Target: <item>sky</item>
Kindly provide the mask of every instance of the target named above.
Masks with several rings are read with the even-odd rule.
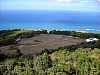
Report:
[[[8,11],[13,10],[61,10],[59,11],[64,10],[68,10],[83,11],[91,11],[100,12],[100,0],[0,0],[0,11],[10,10]]]

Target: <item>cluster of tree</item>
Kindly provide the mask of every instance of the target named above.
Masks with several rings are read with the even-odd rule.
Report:
[[[15,42],[14,43],[16,36],[8,36],[14,34],[14,32],[21,31],[18,29],[19,30],[15,29],[17,30],[4,30],[0,31],[0,46],[5,45],[14,44]]]
[[[47,34],[47,31],[45,30],[39,30],[37,31],[29,31],[18,34],[16,37],[26,38],[30,38],[36,35],[43,34]]]
[[[17,38],[20,38],[18,37],[23,38],[28,38],[32,37],[36,35],[43,34],[47,34],[47,30],[39,30],[35,31],[31,30],[24,30],[17,29],[13,30],[4,30],[0,31],[0,46],[8,45],[17,43],[15,42]]]
[[[99,38],[100,40],[100,34],[94,33],[86,33],[82,32],[70,31],[62,31],[52,30],[54,31],[50,31],[49,34],[53,34],[62,35],[67,35],[76,37],[85,38],[85,39],[88,38]]]
[[[98,49],[96,48],[91,50],[90,48],[80,48],[73,51],[69,51],[65,49],[59,49],[56,51],[50,54],[49,54],[46,52],[42,53],[42,54],[37,56],[33,58],[25,58],[21,57],[17,58],[10,58],[0,62],[0,75],[99,75],[100,73],[100,49]]]

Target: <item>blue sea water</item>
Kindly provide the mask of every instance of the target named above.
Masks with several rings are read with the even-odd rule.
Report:
[[[0,23],[0,30],[11,29],[17,29],[15,28],[20,29],[20,28],[23,29],[41,29],[54,30],[67,30],[76,31],[80,31],[93,32],[100,32],[100,25],[98,25],[92,24],[94,25],[90,24],[80,24],[66,23],[48,23],[38,22],[40,23],[36,22],[37,23],[32,22],[34,23]]]
[[[1,12],[0,13],[0,30],[11,29],[20,29],[18,28],[25,29],[40,29],[55,30],[64,30],[79,31],[94,32],[100,32],[100,12],[83,12],[67,11],[27,11],[29,12],[23,11],[3,11]]]

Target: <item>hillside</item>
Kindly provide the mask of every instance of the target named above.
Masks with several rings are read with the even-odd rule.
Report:
[[[5,31],[0,31],[0,47],[0,75],[100,75],[100,40],[86,43],[85,40],[87,38],[94,37],[100,39],[100,34],[89,33],[85,33],[70,31],[50,31],[49,33],[45,30],[40,31],[14,30],[9,30],[7,31],[3,30]],[[20,37],[21,39],[21,41],[17,43],[16,44],[16,39]],[[31,46],[33,47],[30,47]],[[34,47],[35,46],[37,47]]]
[[[5,60],[1,62],[0,63],[1,64],[0,67],[0,75],[99,75],[100,73],[100,49],[94,48],[96,49],[84,48],[85,49],[80,48],[73,51],[69,51],[65,49],[58,49],[58,50],[54,52],[49,54],[50,53],[45,52],[40,55],[37,56],[33,58],[21,58],[23,57],[17,58],[10,58]]]

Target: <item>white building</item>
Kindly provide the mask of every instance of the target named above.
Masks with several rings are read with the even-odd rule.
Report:
[[[95,42],[99,40],[98,38],[89,38],[84,41],[88,42]]]

